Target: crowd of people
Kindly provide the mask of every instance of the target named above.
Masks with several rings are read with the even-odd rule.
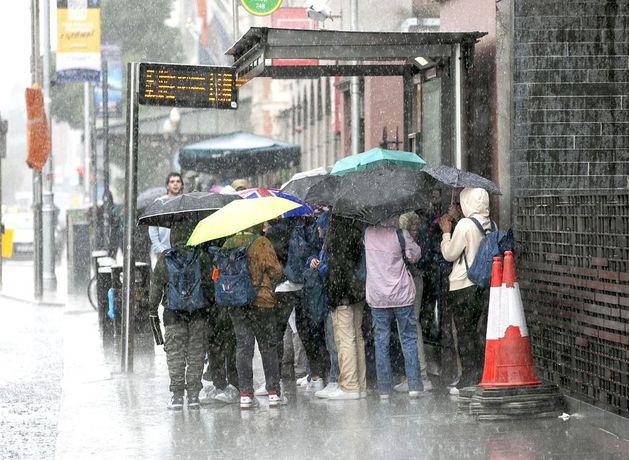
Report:
[[[242,410],[258,406],[258,397],[267,397],[270,408],[285,404],[300,385],[318,398],[333,400],[357,400],[373,394],[386,401],[395,392],[405,393],[409,398],[418,398],[434,389],[456,394],[460,388],[477,384],[483,364],[483,314],[487,311],[488,293],[471,282],[466,274],[483,236],[469,217],[475,218],[487,230],[490,226],[488,193],[481,188],[465,188],[447,200],[443,191],[437,187],[431,191],[431,207],[392,217],[374,226],[333,214],[335,209],[315,208],[314,215],[274,219],[226,238],[195,247],[185,245],[196,223],[181,219],[173,221],[169,232],[158,228],[149,230],[156,258],[150,284],[149,309],[154,321],[159,315],[159,306],[163,305],[164,346],[170,378],[171,410],[183,409],[185,395],[189,410],[211,403],[238,404]],[[254,292],[245,305],[227,306],[217,302],[219,268],[216,256],[222,252],[233,254],[231,261],[235,264],[242,253]],[[253,361],[256,342],[261,358],[265,381],[263,388],[254,388]],[[180,175],[172,172],[166,180],[167,194],[180,194],[184,184]],[[295,358],[301,345],[308,361],[301,375],[295,370]],[[182,302],[181,279],[195,279]],[[250,185],[243,179],[233,182],[233,189],[246,189]]]

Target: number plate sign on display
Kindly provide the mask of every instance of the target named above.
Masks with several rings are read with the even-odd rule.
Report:
[[[240,0],[241,3],[245,10],[253,15],[262,16],[270,15],[280,7],[282,0]]]

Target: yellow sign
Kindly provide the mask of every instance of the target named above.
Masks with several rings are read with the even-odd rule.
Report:
[[[58,9],[57,12],[57,52],[62,53],[100,53],[100,47],[101,43],[100,34],[100,9],[96,8],[88,8],[80,10],[64,9]]]
[[[4,258],[11,258],[13,251],[13,229],[6,229],[2,235],[2,241],[1,256]]]
[[[99,0],[78,0],[74,1],[62,0],[57,0],[57,40],[56,81],[61,82],[89,81],[94,82],[100,82],[101,58],[100,54],[101,48],[100,13]]]

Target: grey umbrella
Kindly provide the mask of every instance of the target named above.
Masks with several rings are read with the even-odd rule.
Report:
[[[432,177],[416,171],[397,166],[383,165],[371,169],[348,173],[343,176],[328,176],[308,190],[305,201],[311,204],[331,206],[333,214],[358,220],[371,224],[376,224],[390,217],[409,211],[425,208],[428,204],[428,198],[435,181]]]
[[[137,210],[143,210],[157,199],[166,195],[166,187],[153,187],[143,191],[138,194],[137,199]]]
[[[485,189],[488,193],[500,195],[501,194],[497,185],[488,179],[474,173],[467,171],[463,171],[454,167],[445,165],[441,165],[436,167],[426,167],[422,169],[421,173],[429,175],[438,181],[448,186],[455,187],[459,187],[480,188]]]
[[[144,225],[166,227],[171,227],[173,221],[184,219],[192,221],[199,221],[213,212],[221,208],[230,202],[236,199],[243,199],[239,196],[204,192],[193,192],[171,197],[165,196],[157,199],[146,208],[143,214],[138,221],[138,225]]]

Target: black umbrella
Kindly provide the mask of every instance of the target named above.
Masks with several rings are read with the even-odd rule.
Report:
[[[166,187],[153,187],[143,191],[138,194],[137,199],[137,210],[143,210],[157,199],[166,196]]]
[[[305,202],[305,197],[309,189],[314,185],[320,182],[325,179],[328,175],[317,175],[313,176],[308,176],[290,180],[284,187],[280,190],[285,193],[296,197]]]
[[[199,221],[210,214],[213,211],[220,209],[230,202],[236,199],[242,199],[237,195],[226,195],[214,193],[202,192],[193,192],[171,197],[162,197],[157,199],[146,208],[143,214],[139,219],[138,224],[143,225],[166,227],[170,227],[173,220],[186,219],[193,221]]]
[[[435,183],[434,179],[417,171],[390,165],[386,165],[367,170],[349,173],[343,176],[329,176],[317,184],[311,187],[306,196],[305,201],[312,204],[331,206],[334,214],[345,217],[353,218],[371,224],[376,224],[388,218],[409,211],[428,207],[430,192]]]
[[[427,174],[444,184],[453,187],[459,187],[480,188],[484,189],[491,194],[501,194],[497,185],[488,179],[468,171],[463,171],[451,166],[441,165],[435,168],[427,167],[423,168],[422,172]]]

